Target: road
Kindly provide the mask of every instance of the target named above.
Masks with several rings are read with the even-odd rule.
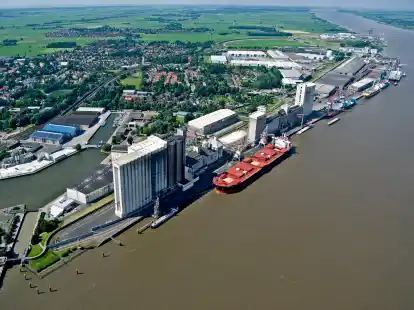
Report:
[[[113,203],[104,207],[98,211],[74,223],[63,229],[57,233],[54,239],[60,241],[75,237],[86,233],[90,232],[92,228],[107,223],[105,222],[111,221],[117,219],[115,215],[114,210],[115,205]]]

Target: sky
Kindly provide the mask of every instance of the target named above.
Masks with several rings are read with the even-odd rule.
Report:
[[[348,0],[344,1],[332,0],[259,0],[255,1],[247,0],[17,0],[0,0],[0,8],[27,7],[48,7],[71,6],[100,5],[118,5],[163,4],[221,4],[219,5],[228,4],[257,5],[261,4],[268,5],[310,6],[338,6],[350,8],[368,8],[377,9],[381,8],[398,9],[414,9],[414,0]]]

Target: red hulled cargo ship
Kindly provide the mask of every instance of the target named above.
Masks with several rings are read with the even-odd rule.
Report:
[[[273,141],[262,148],[252,156],[244,158],[242,161],[237,163],[228,169],[228,170],[213,178],[213,183],[215,186],[217,191],[225,193],[229,193],[238,192],[257,179],[257,177],[271,168],[278,162],[284,159],[289,153],[292,147],[291,143],[287,137],[275,137]]]

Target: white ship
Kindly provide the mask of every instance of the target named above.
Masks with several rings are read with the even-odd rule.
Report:
[[[179,209],[177,208],[172,208],[170,212],[162,216],[156,220],[151,224],[151,228],[156,228],[158,227],[167,221],[178,213]]]
[[[312,126],[314,125],[308,125],[299,130],[299,131],[295,134],[300,135],[305,132],[314,127]]]
[[[338,117],[333,119],[330,121],[326,123],[329,125],[331,125],[339,121],[341,119]]]

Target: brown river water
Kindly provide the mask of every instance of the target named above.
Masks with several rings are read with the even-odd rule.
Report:
[[[43,294],[38,295],[35,290],[30,288],[17,268],[8,271],[0,297],[1,310],[54,308],[63,309],[152,309],[161,310],[278,309],[367,310],[414,309],[413,285],[414,273],[413,263],[414,259],[414,192],[412,184],[414,176],[413,116],[414,112],[413,92],[414,32],[396,29],[342,13],[327,12],[319,16],[364,33],[372,27],[384,33],[389,41],[389,54],[400,56],[409,76],[397,87],[392,87],[341,116],[341,121],[329,128],[323,120],[311,131],[293,139],[297,153],[265,175],[241,193],[233,195],[219,195],[212,191],[190,206],[177,217],[158,229],[139,235],[132,228],[118,237],[126,246],[109,243],[99,249],[87,252],[66,266],[42,280],[32,278],[32,283],[38,285]],[[109,257],[102,258],[102,251],[110,253]],[[57,292],[49,292],[49,285],[56,288]],[[77,267],[83,274],[75,275]]]

